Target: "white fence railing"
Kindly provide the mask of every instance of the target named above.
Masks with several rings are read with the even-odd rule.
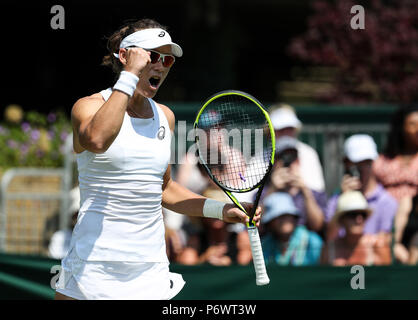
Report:
[[[45,253],[45,233],[48,220],[57,220],[54,229],[65,229],[69,223],[69,217],[67,213],[70,203],[69,196],[73,181],[73,171],[74,157],[72,151],[72,135],[66,139],[65,148],[66,157],[63,168],[13,168],[6,171],[2,176],[0,194],[0,251],[40,254]]]

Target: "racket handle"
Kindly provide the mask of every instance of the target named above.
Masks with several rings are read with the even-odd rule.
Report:
[[[258,286],[267,285],[270,281],[270,280],[267,274],[261,243],[260,238],[257,227],[253,226],[247,227],[252,252],[253,260],[256,276],[256,283]]]

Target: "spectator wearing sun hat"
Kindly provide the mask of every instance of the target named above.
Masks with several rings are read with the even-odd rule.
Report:
[[[341,184],[341,191],[336,194],[329,199],[325,213],[325,219],[328,225],[327,239],[344,236],[344,230],[338,231],[332,219],[337,207],[338,198],[340,193],[357,190],[361,192],[366,199],[369,206],[374,213],[365,221],[364,232],[367,234],[376,234],[382,232],[389,234],[392,232],[393,221],[398,207],[396,200],[391,196],[377,180],[372,169],[373,162],[378,156],[376,144],[371,136],[364,134],[355,134],[346,139],[344,146],[344,159],[343,159],[345,171]]]
[[[297,146],[300,162],[300,174],[306,185],[311,189],[317,191],[325,191],[325,185],[322,167],[317,152],[312,147],[298,140]],[[284,104],[279,104],[279,108],[274,108],[270,113],[270,117],[275,131],[276,139],[285,136],[296,138],[302,127],[302,123],[298,118],[291,106]]]
[[[327,241],[323,249],[321,256],[321,263],[338,266],[355,265],[386,265],[391,263],[391,258],[390,237],[387,233],[365,234],[365,228],[366,220],[374,214],[366,199],[360,191],[346,191],[338,197],[336,209],[332,219],[338,226],[344,228],[345,232],[343,237],[333,240]]]
[[[275,192],[266,197],[263,202],[264,212],[262,219],[263,226],[266,230],[266,234],[262,238],[262,247],[266,263],[273,263],[281,265],[311,265],[319,263],[322,244],[322,239],[315,232],[309,231],[304,225],[297,225],[297,221],[301,212],[295,205],[292,198],[289,194],[282,192]]]

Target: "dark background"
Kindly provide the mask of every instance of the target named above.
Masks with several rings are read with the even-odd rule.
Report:
[[[1,4],[0,22],[2,33],[1,65],[3,82],[0,103],[3,110],[9,104],[19,104],[26,110],[45,112],[59,108],[69,111],[78,98],[97,92],[112,85],[115,80],[111,70],[100,65],[102,58],[106,53],[106,39],[128,19],[152,18],[167,26],[173,40],[181,45],[184,51],[183,57],[178,59],[156,97],[159,102],[200,102],[217,91],[228,89],[236,89],[249,92],[262,101],[278,101],[279,97],[276,88],[278,82],[289,78],[290,67],[294,62],[286,52],[290,39],[306,30],[306,19],[311,9],[308,0],[204,0],[171,1],[167,0],[149,1],[118,0],[110,1],[70,1],[66,0],[38,1],[30,2],[13,1]],[[50,12],[53,5],[62,5],[65,10],[65,30],[53,30],[49,24],[53,16]]]

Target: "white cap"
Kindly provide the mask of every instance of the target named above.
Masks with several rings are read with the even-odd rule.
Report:
[[[270,116],[273,126],[275,130],[279,130],[285,128],[290,127],[299,129],[301,127],[301,123],[294,112],[291,110],[283,108],[281,108],[273,111]]]
[[[298,150],[298,140],[295,138],[288,136],[281,136],[276,142],[276,152],[280,153],[284,151],[284,150],[295,149],[293,150]]]
[[[372,137],[368,135],[364,134],[358,134],[351,136],[345,141],[344,146],[344,154],[350,161],[355,163],[366,160],[375,160],[378,156],[377,148],[375,143]]]
[[[180,58],[183,54],[182,48],[177,44],[172,42],[172,39],[167,31],[159,28],[151,28],[149,29],[144,29],[130,34],[121,41],[120,48],[126,48],[132,46],[134,46],[149,50],[157,48],[166,45],[171,45],[173,55]],[[118,53],[114,53],[115,57],[118,57]]]
[[[336,212],[332,219],[337,220],[343,215],[348,212],[359,211],[363,211],[370,215],[372,211],[369,207],[368,203],[366,199],[360,191],[348,191],[341,194],[338,199]]]

